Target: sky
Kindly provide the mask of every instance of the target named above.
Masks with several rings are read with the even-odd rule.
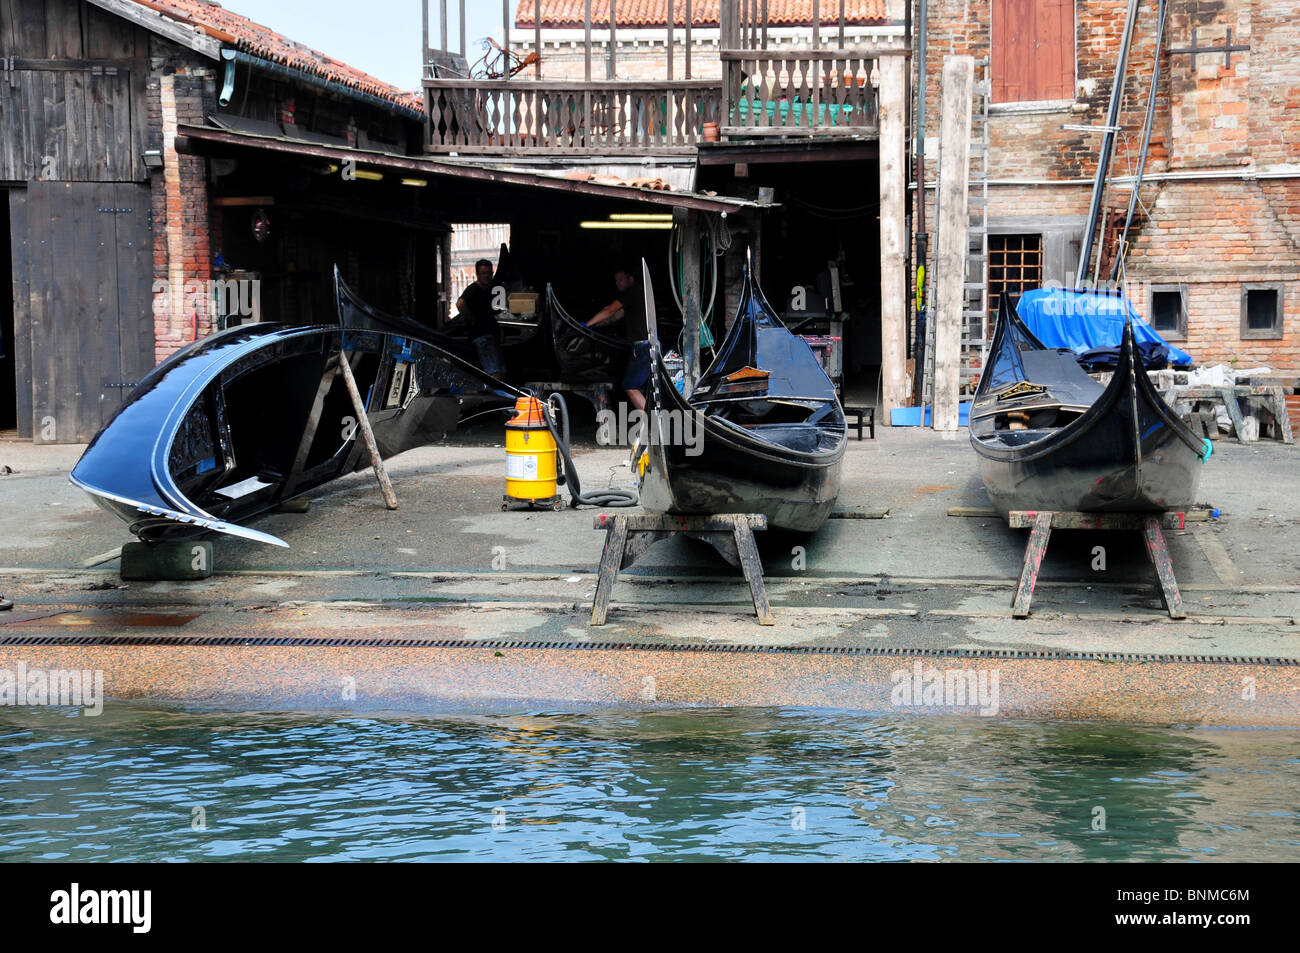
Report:
[[[221,0],[223,7],[273,29],[292,40],[343,61],[401,89],[414,90],[420,87],[420,52],[422,21],[422,0]],[[472,64],[481,54],[480,39],[490,34],[499,40],[502,35],[502,0],[466,0],[467,56]],[[448,0],[449,31],[453,48],[459,44],[458,0]],[[437,46],[439,0],[430,0],[431,44]],[[518,0],[509,0],[512,16]]]

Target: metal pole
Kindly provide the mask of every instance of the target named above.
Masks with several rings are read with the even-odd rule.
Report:
[[[1115,138],[1114,130],[1117,124],[1130,44],[1140,0],[1130,0],[1125,28],[1112,89],[1106,124],[1088,218],[1083,237],[1083,245],[1076,277],[1076,287],[1082,287],[1088,271],[1097,223],[1099,216]]]
[[[1115,280],[1122,262],[1131,224],[1134,216],[1147,160],[1157,98],[1160,63],[1162,54],[1168,8],[1167,0],[1159,0],[1156,46],[1146,119],[1140,155],[1139,168],[1133,185],[1125,221],[1116,256],[1109,275],[1110,280]]]

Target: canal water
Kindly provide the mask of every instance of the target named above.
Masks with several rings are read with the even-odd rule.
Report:
[[[1275,861],[1300,859],[1300,732],[1164,728],[931,717],[881,717],[799,710],[596,711],[493,715],[277,714],[158,709],[116,704],[94,718],[64,709],[0,709],[0,861],[33,860],[614,860],[749,859],[1084,861]]]

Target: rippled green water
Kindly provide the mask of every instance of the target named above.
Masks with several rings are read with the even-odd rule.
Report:
[[[890,718],[789,710],[610,712],[488,716],[371,716],[174,711],[116,706],[96,719],[49,708],[0,712],[0,860],[632,859],[1093,860],[1300,860],[1300,732],[1218,731],[932,718]]]

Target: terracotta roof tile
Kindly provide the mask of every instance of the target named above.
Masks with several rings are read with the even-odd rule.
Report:
[[[348,88],[368,93],[398,105],[422,111],[422,93],[401,90],[341,61],[289,39],[271,29],[208,0],[130,0],[137,5],[161,13],[170,18],[195,27],[225,45],[296,70],[330,80]]]
[[[519,0],[515,18],[517,27],[533,29],[536,4],[541,4],[543,28],[581,28],[584,24],[585,0]],[[665,26],[667,22],[667,0],[615,0],[616,27],[627,28]],[[812,26],[812,0],[768,0],[768,22],[770,26]],[[859,25],[887,22],[885,0],[846,0],[846,24]],[[692,23],[697,26],[714,27],[719,25],[720,0],[692,0]],[[607,29],[609,24],[609,0],[591,0],[593,27]],[[833,0],[822,0],[819,12],[824,25],[838,24],[838,4]],[[679,26],[685,26],[685,0],[674,0],[674,21]]]

